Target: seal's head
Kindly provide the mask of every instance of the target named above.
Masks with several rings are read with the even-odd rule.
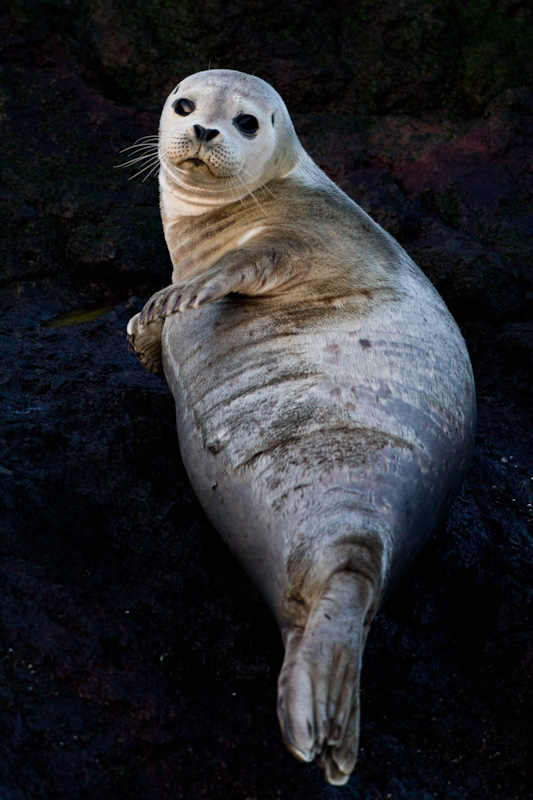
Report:
[[[233,70],[209,70],[194,74],[181,81],[168,98],[162,112],[159,135],[159,149],[161,186],[185,203],[212,207],[236,201],[273,179],[285,176],[296,167],[303,150],[298,140],[284,102],[271,86],[259,78]]]

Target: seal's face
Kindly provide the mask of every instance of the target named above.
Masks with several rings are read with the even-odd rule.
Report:
[[[270,86],[260,79],[231,70],[209,70],[191,76],[182,81],[168,97],[161,116],[159,142],[159,154],[162,172],[174,191],[183,197],[202,196],[216,205],[238,200],[275,177],[280,177],[289,172],[297,163],[299,144],[286,108],[280,97]]]

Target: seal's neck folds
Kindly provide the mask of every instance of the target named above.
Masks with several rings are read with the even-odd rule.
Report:
[[[159,173],[160,201],[161,214],[164,226],[173,221],[183,217],[197,216],[213,210],[242,200],[266,185],[261,182],[255,182],[250,186],[243,184],[238,187],[231,185],[225,190],[221,185],[222,181],[212,191],[200,190],[198,186],[187,187],[183,181],[176,181],[162,161]],[[305,177],[319,169],[303,149],[297,139],[298,149],[292,162],[286,164],[286,170],[281,174],[274,176],[280,181],[290,176],[296,177],[303,183],[309,182]]]
[[[190,190],[172,180],[162,163],[159,171],[160,205],[163,225],[177,218],[200,215],[212,210],[221,205],[220,196],[213,194],[205,194]],[[222,203],[225,204],[232,202],[234,198],[230,197]]]

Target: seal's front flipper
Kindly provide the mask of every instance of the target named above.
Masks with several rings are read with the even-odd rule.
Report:
[[[296,244],[289,239],[281,244],[273,241],[264,234],[252,242],[225,253],[208,269],[198,274],[188,276],[156,292],[148,301],[141,312],[140,323],[143,327],[149,322],[213,302],[234,292],[250,296],[258,296],[282,292],[292,288],[303,280],[309,271],[312,260],[298,239]]]
[[[347,782],[356,763],[359,739],[359,687],[361,663],[366,637],[375,607],[374,587],[367,577],[355,572],[342,571],[332,575],[325,585],[321,595],[310,612],[304,629],[295,629],[289,633],[286,644],[286,653],[278,685],[278,716],[286,745],[295,756],[306,762],[315,759],[325,772],[326,778],[331,785],[342,785]]]
[[[144,326],[160,318],[164,318],[176,313],[198,308],[202,305],[212,302],[238,290],[242,284],[242,275],[234,270],[230,271],[212,268],[204,273],[186,278],[176,283],[172,284],[157,292],[148,301],[140,313],[140,324]]]
[[[130,344],[130,349],[134,351],[141,364],[149,371],[157,375],[163,375],[162,360],[161,337],[164,321],[163,319],[157,319],[145,325],[140,324],[140,314],[137,314],[130,319],[127,328],[127,333]]]

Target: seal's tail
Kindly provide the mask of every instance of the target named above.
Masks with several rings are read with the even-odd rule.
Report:
[[[286,745],[295,756],[309,763],[315,757],[330,784],[342,785],[347,782],[356,763],[359,739],[359,685],[362,656],[369,626],[374,613],[374,587],[367,577],[355,572],[343,571],[332,575],[310,613],[305,628],[294,628],[287,637],[285,657],[278,684],[278,716]]]

